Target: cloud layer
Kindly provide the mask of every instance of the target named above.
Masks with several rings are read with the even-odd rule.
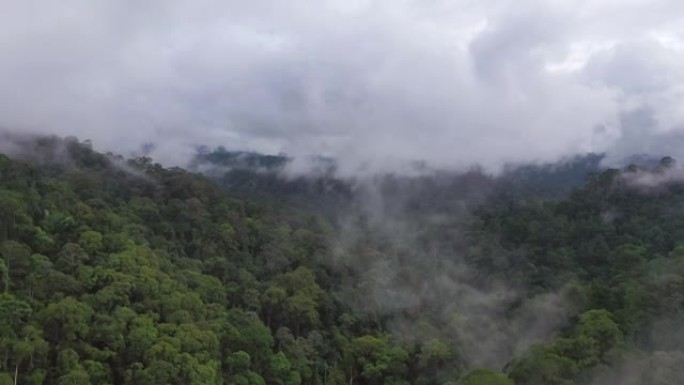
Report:
[[[656,152],[684,131],[684,110],[679,102],[684,89],[684,3],[672,0],[536,1],[531,0],[389,1],[354,0],[294,1],[107,1],[68,0],[57,2],[30,0],[5,3],[0,21],[0,126],[15,131],[48,132],[94,139],[96,147],[123,152],[139,149],[144,143],[156,143],[154,156],[165,162],[182,162],[198,144],[298,155],[320,154],[336,156],[349,170],[364,166],[385,168],[402,161],[423,160],[440,165],[463,166],[478,163],[495,168],[506,162],[549,160],[578,152],[610,150],[615,156],[635,152]]]

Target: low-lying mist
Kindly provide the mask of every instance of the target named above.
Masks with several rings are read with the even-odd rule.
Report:
[[[338,216],[339,230],[331,241],[333,253],[333,266],[349,275],[349,280],[340,291],[340,299],[350,306],[358,317],[373,319],[382,324],[402,343],[422,345],[431,340],[449,341],[450,347],[470,367],[485,366],[501,370],[511,359],[525,352],[528,347],[555,337],[577,310],[567,289],[560,285],[549,292],[533,293],[504,269],[495,274],[486,275],[472,263],[476,253],[476,239],[468,233],[474,219],[471,211],[487,201],[494,190],[494,181],[483,176],[462,175],[458,177],[452,175],[449,179],[429,178],[404,179],[393,177],[367,179],[356,182],[354,206]],[[487,253],[511,253],[493,244]]]

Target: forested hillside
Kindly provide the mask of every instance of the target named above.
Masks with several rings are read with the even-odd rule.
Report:
[[[326,213],[345,208],[353,199],[352,191],[359,180],[365,177],[352,176],[343,179],[336,175],[337,164],[333,159],[323,158],[310,159],[301,167],[310,171],[303,172],[292,165],[293,160],[283,155],[265,155],[247,152],[229,151],[222,147],[212,150],[202,146],[189,165],[190,169],[207,175],[232,194],[253,199],[300,206]],[[466,173],[417,167],[411,170],[419,177],[401,179],[410,179],[433,193],[452,195],[465,186],[472,187],[474,178],[480,179],[479,194],[496,195],[500,199],[522,200],[532,196],[536,198],[555,199],[566,197],[572,190],[585,182],[587,175],[601,170],[600,164],[604,157],[595,153],[564,159],[555,163],[533,164],[512,164],[505,166],[498,178],[493,178],[477,168]],[[633,159],[636,164],[643,164],[652,159],[645,158]]]
[[[670,158],[652,169],[628,168],[594,173],[566,198],[547,200],[547,193],[490,194],[499,181],[478,173],[466,173],[457,178],[384,176],[347,186],[331,179],[324,189],[287,190],[292,200],[253,199],[227,190],[206,177],[177,168],[165,168],[147,158],[130,159],[98,153],[76,139],[41,138],[24,140],[0,161],[0,384],[238,384],[463,385],[680,384],[684,374],[684,176]],[[323,214],[315,209],[327,201],[340,207]],[[317,198],[316,205],[295,204]],[[272,197],[279,191],[261,191]]]

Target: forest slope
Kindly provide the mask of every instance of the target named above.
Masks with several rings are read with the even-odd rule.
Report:
[[[481,198],[489,180],[470,175],[447,187],[428,179],[385,178],[349,192],[354,199],[335,220],[301,207],[236,199],[206,178],[177,168],[167,169],[145,158],[130,160],[98,153],[74,139],[40,138],[22,143],[31,156],[0,156],[0,384],[521,384],[674,384],[682,378],[684,335],[684,194],[678,169],[666,158],[654,170],[610,170],[593,175],[585,185],[561,200]]]

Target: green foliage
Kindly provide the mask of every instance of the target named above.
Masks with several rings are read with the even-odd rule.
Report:
[[[512,363],[510,370],[509,375],[518,385],[569,385],[573,384],[572,379],[578,372],[578,367],[571,359],[555,352],[550,348],[546,348],[538,347],[525,357]]]
[[[258,178],[244,170],[232,174],[243,193],[254,180],[262,195],[284,198],[258,202],[236,199],[202,176],[179,169],[166,169],[146,158],[128,160],[98,153],[74,139],[42,138],[34,146],[49,162],[28,164],[0,157],[0,384],[194,384],[298,385],[357,384],[566,385],[591,381],[591,375],[635,355],[644,369],[636,375],[645,384],[670,384],[681,378],[681,341],[651,331],[660,322],[677,329],[684,306],[684,210],[684,188],[676,183],[645,192],[626,184],[630,171],[612,170],[596,174],[566,198],[552,201],[522,194],[536,188],[503,181],[512,191],[489,202],[479,195],[494,182],[476,172],[451,180],[387,178],[381,188],[387,211],[398,211],[411,230],[396,234],[376,230],[371,219],[353,211],[351,186],[327,176],[311,189],[307,181],[282,182],[273,174]],[[448,298],[445,302],[439,289],[457,283],[438,281],[449,274],[477,289],[501,281],[514,282],[521,293],[548,294],[572,285],[573,311],[557,337],[511,353],[504,374],[483,368],[474,370],[467,342],[486,344],[502,330],[464,335],[460,327],[475,305]],[[491,315],[518,325],[521,304],[505,302]],[[550,170],[525,170],[535,187]],[[337,210],[346,212],[349,223],[327,221]],[[485,203],[464,216],[463,207],[473,201]],[[353,241],[337,236],[347,227],[353,228]],[[308,202],[317,212],[283,202]],[[672,165],[667,160],[653,173],[666,172]],[[352,243],[343,252],[333,240]],[[401,189],[413,192],[408,200],[398,195]],[[415,308],[404,307],[402,301],[418,301]],[[578,178],[575,166],[562,172]],[[650,353],[648,346],[660,346],[664,350]]]
[[[579,337],[587,337],[596,341],[600,354],[604,354],[611,348],[617,345],[622,339],[622,333],[619,327],[613,320],[609,312],[602,309],[600,310],[591,310],[581,315],[579,321],[576,332]]]
[[[82,233],[79,238],[79,243],[83,249],[92,254],[102,249],[103,245],[103,238],[102,234],[96,231],[89,230]]]
[[[470,372],[459,381],[458,385],[514,385],[514,382],[504,374],[495,372],[488,369],[477,369]]]

